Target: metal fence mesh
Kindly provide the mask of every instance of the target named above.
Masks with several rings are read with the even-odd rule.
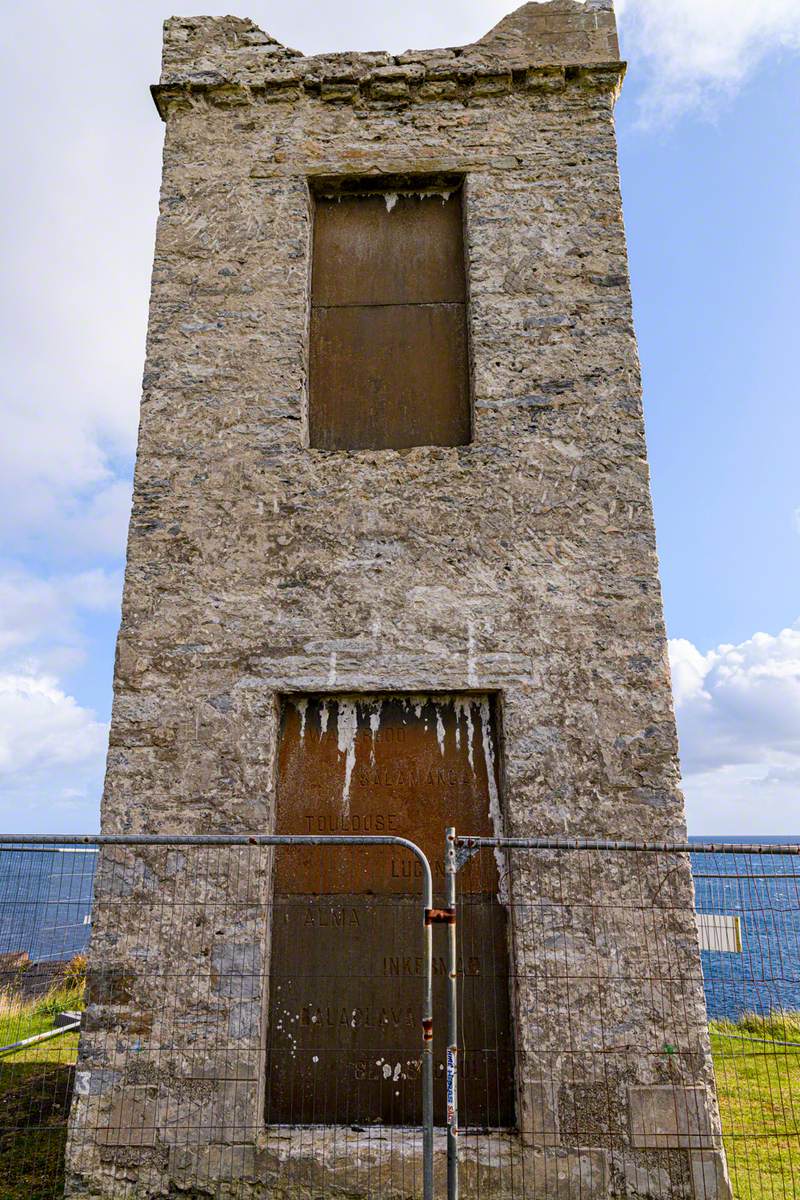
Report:
[[[14,1200],[77,1196],[415,1200],[422,1195],[422,1120],[418,1023],[423,1006],[418,899],[380,892],[390,853],[405,863],[403,849],[371,848],[358,878],[327,849],[297,851],[259,846],[5,846],[0,845],[0,1047],[0,1096],[0,1198]],[[681,853],[603,849],[530,849],[483,846],[458,874],[459,1155],[461,1196],[530,1200],[718,1200],[788,1200],[800,1194],[800,857],[710,852]],[[446,930],[434,929],[435,1123],[444,1122]],[[436,1196],[447,1194],[443,1131],[436,1133]],[[83,1009],[80,1046],[69,1015]]]
[[[89,919],[96,854],[92,848],[69,854],[47,847],[0,849],[0,1046],[29,1043],[0,1055],[0,1194],[7,1200],[63,1195],[64,1159],[67,1121],[74,1084],[78,1034],[76,1029],[35,1040],[61,1022],[74,1025],[74,1018],[59,1015],[74,1012],[84,1005],[86,962],[84,955],[90,937]]]
[[[768,856],[711,852],[692,856],[698,913],[715,917],[722,913],[740,920],[741,950],[709,949],[702,951],[704,980],[724,1144],[735,1195],[743,1200],[783,1200],[800,1195],[800,856]],[[709,941],[714,944],[716,932],[712,923]]]
[[[422,1041],[423,988],[423,896],[378,895],[390,848],[370,846],[360,879],[343,883],[335,849],[220,845],[105,845],[94,855],[64,849],[0,850],[0,936],[2,940],[2,1046],[0,1057],[0,1196],[9,1200],[69,1196],[321,1197],[330,1195],[422,1196]],[[12,1048],[50,1028],[57,1012],[83,1007],[81,1036],[72,1031]],[[402,983],[384,976],[382,957],[394,945],[401,945],[414,966]],[[406,848],[394,845],[390,853],[413,882]],[[316,884],[314,896],[292,886],[310,872]],[[84,960],[91,910],[92,932],[88,971]]]
[[[621,1196],[787,1200],[800,1194],[800,859],[790,852],[777,856],[697,851],[693,854],[610,849],[545,849],[483,845],[462,869],[499,878],[507,915],[512,973],[482,990],[486,1003],[510,991],[515,1017],[515,1132],[502,1133],[507,1081],[498,1073],[472,1079],[467,1064],[477,1048],[459,1036],[459,1055],[468,1069],[459,1076],[458,1135],[461,1189],[520,1198]],[[458,959],[493,963],[492,948],[475,940],[468,910],[481,887],[458,888]],[[473,1118],[479,1091],[490,1097],[498,1130],[493,1134]],[[459,996],[459,1032],[464,1029],[465,992]],[[470,852],[467,838],[460,845],[462,862]],[[694,908],[702,949],[697,953]]]

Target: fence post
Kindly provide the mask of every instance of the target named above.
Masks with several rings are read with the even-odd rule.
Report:
[[[459,1183],[458,1178],[458,1014],[457,1010],[458,994],[457,962],[456,889],[457,864],[455,827],[448,827],[446,831],[445,858],[446,905],[452,914],[448,925],[447,986],[447,1068],[446,1073],[447,1103],[447,1200],[458,1200]]]
[[[423,1200],[434,1200],[433,1145],[433,990],[432,979],[433,969],[432,936],[433,886],[430,866],[421,851],[417,851],[417,856],[422,863],[424,872],[423,903],[424,967],[425,978],[423,1002],[422,1029],[423,1151]]]

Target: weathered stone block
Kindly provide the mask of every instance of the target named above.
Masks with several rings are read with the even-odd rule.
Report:
[[[383,80],[373,79],[370,85],[370,94],[373,100],[410,100],[409,84],[402,80]]]
[[[113,1099],[110,1107],[100,1120],[96,1133],[97,1142],[100,1146],[115,1147],[146,1147],[155,1146],[157,1141],[157,1115],[155,1099],[150,1090],[145,1090],[129,1086],[126,1090]]]
[[[322,83],[320,91],[320,96],[322,100],[329,102],[342,101],[351,102],[357,97],[359,89],[357,84],[341,83]]]
[[[615,1178],[621,1181],[621,1192],[630,1200],[723,1200],[715,1194],[695,1197],[691,1190],[691,1176],[688,1151],[683,1150],[645,1149],[635,1150],[613,1151],[611,1157]]]
[[[692,1200],[705,1200],[710,1197],[714,1200],[733,1200],[733,1193],[724,1154],[718,1150],[701,1150],[691,1152]]]
[[[712,1115],[713,1098],[706,1087],[685,1087],[669,1085],[630,1087],[629,1092],[631,1143],[636,1147],[668,1148],[672,1147],[693,1148],[719,1148],[720,1137],[715,1131]]]
[[[526,1197],[545,1197],[549,1200],[604,1200],[609,1194],[610,1182],[609,1159],[606,1151],[595,1149],[543,1149],[527,1151],[523,1166]]]
[[[520,1089],[520,1103],[519,1126],[521,1139],[525,1145],[535,1147],[557,1146],[559,1142],[559,1134],[557,1088],[554,1079],[550,1078],[523,1082]]]
[[[90,1004],[100,1006],[128,1005],[133,998],[136,978],[133,972],[120,965],[109,965],[107,966],[91,966],[88,972],[87,988]]]
[[[594,1081],[568,1082],[562,1086],[559,1098],[559,1113],[562,1136],[565,1142],[572,1144],[605,1146],[619,1144],[625,1132],[625,1085],[616,1075],[614,1060],[606,1064],[605,1078]]]

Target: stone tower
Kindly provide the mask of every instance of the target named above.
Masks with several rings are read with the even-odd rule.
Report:
[[[673,840],[685,836],[612,117],[623,74],[611,0],[526,3],[474,44],[454,49],[302,56],[241,18],[172,18],[165,23],[162,77],[152,91],[166,131],[137,464],[102,822],[104,833],[395,832],[416,840],[439,863],[446,824],[465,832]],[[239,1189],[198,1195],[267,1195],[258,1173],[273,1126],[304,1125],[304,1112],[280,1094],[265,1112],[263,1073],[280,1082],[293,1067],[276,1039],[265,1067],[263,1021],[271,976],[291,979],[295,938],[269,951],[270,934],[223,921],[208,946],[175,945],[167,930],[148,934],[184,978],[194,953],[215,963],[213,1013],[245,1087],[238,1135],[208,1116],[193,1145],[176,1147],[174,1107],[199,1078],[204,1102],[225,1104],[225,1081],[169,1057],[163,1011],[180,1017],[183,994],[149,997],[135,949],[104,912],[100,871],[95,959],[124,973],[125,987],[97,987],[83,1040],[70,1163],[72,1195],[167,1196],[198,1177]],[[473,1099],[478,1124],[496,1131],[472,1142],[464,1194],[500,1195],[480,1166],[499,1151],[525,1154],[541,1196],[723,1196],[727,1185],[719,1144],[688,868],[681,862],[673,879],[684,946],[682,1009],[693,1017],[680,1071],[665,1075],[641,1049],[655,1024],[652,998],[634,989],[618,998],[631,1053],[599,1067],[587,1054],[581,1078],[565,1072],[560,1048],[567,997],[556,989],[543,1000],[512,989],[493,1015],[500,1099]],[[332,1128],[359,1122],[418,1124],[415,1091],[404,1077],[388,1110],[379,1085],[351,1090],[346,1112],[331,1091],[316,1118]],[[402,929],[397,944],[353,943],[385,964],[370,1004],[387,1005],[388,988],[408,1000]],[[329,1082],[351,1076],[362,1047],[357,1032],[335,1060],[313,1039],[299,1048]],[[318,893],[319,858],[275,874],[274,904]],[[352,854],[325,887],[365,921],[370,911]],[[532,946],[499,932],[494,965],[521,979]],[[223,978],[246,947],[259,985],[235,1001]],[[475,920],[491,933],[503,924],[496,883],[477,902]],[[342,1195],[416,1195],[417,1184],[374,1192],[350,1176]],[[593,881],[593,900],[611,899],[627,882],[614,872]],[[636,959],[639,931],[619,920],[616,951]],[[394,859],[386,893],[401,897],[417,887]],[[321,1195],[339,1195],[335,1175],[315,1177]],[[160,1067],[148,1066],[148,1043],[159,1030]],[[481,960],[463,967],[480,995]],[[572,1134],[565,1112],[590,1114]],[[134,1073],[125,1056],[136,1032]]]

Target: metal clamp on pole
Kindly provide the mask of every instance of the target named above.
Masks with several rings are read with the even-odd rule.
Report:
[[[447,981],[447,1017],[448,1021],[447,1070],[446,1078],[447,1094],[447,1200],[457,1200],[459,1190],[458,1175],[458,1032],[457,1013],[458,991],[457,968],[456,887],[458,865],[456,855],[456,832],[454,826],[446,829],[445,856],[446,909],[448,926]]]
[[[439,924],[446,924],[455,925],[456,921],[455,907],[448,907],[443,909],[433,908],[426,909],[425,918],[426,925]]]

